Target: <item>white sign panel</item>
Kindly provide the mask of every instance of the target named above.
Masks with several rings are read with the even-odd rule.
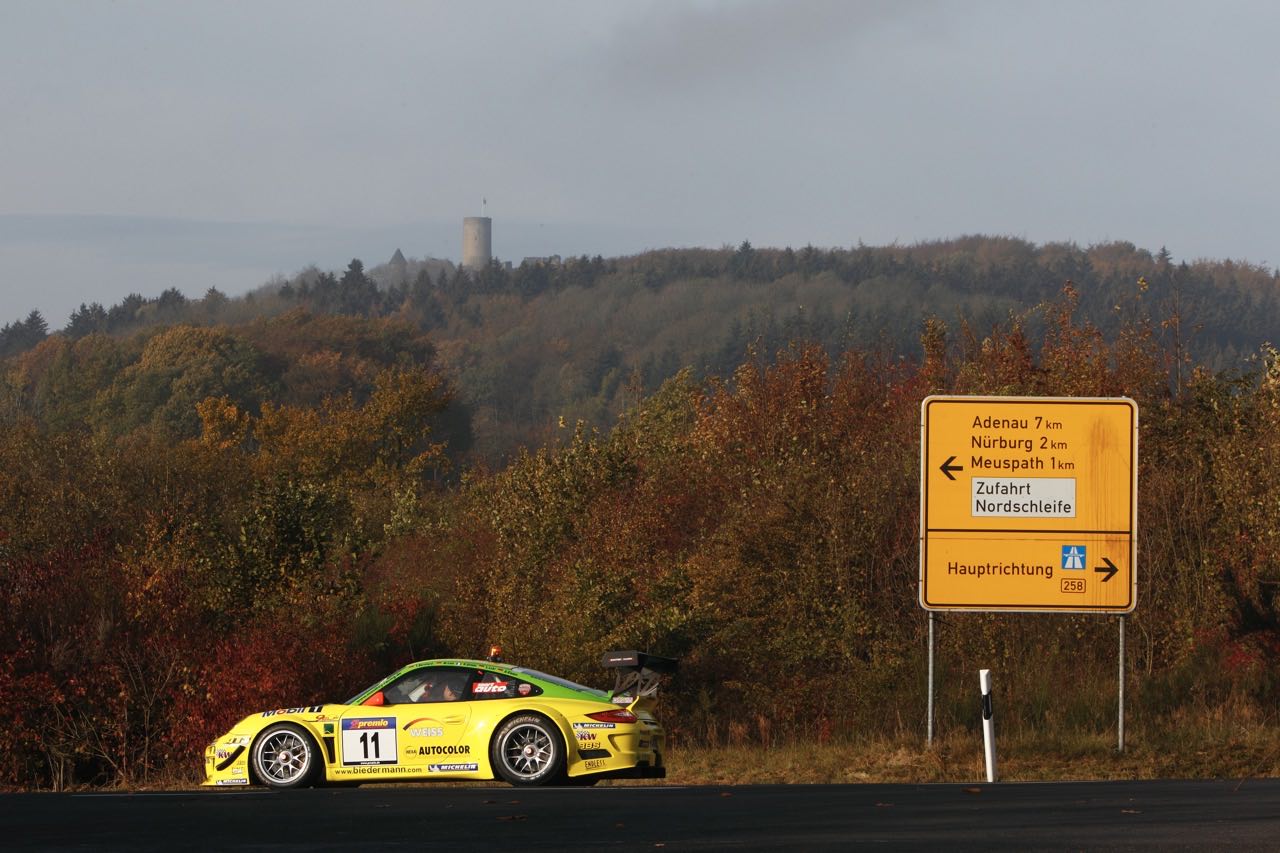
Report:
[[[1076,480],[1072,478],[1003,478],[973,477],[971,481],[972,517],[1074,518],[1076,514]]]

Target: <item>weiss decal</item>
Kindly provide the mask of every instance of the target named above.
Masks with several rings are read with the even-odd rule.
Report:
[[[439,727],[416,727],[408,729],[408,733],[413,737],[429,738],[436,737],[441,737],[445,734],[443,728]]]
[[[444,733],[443,725],[440,721],[433,718],[416,718],[404,724],[403,728],[411,737],[441,737]]]

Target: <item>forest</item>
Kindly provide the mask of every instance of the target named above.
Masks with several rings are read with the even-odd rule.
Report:
[[[407,660],[479,653],[496,641],[512,660],[594,684],[603,650],[636,647],[682,659],[662,710],[676,743],[779,743],[922,734],[925,719],[925,617],[917,602],[920,401],[930,393],[1132,397],[1140,408],[1138,608],[1129,618],[1130,711],[1138,726],[1224,717],[1276,725],[1280,644],[1280,486],[1262,473],[1280,463],[1280,354],[1270,346],[1275,276],[1264,269],[1226,263],[1178,265],[1123,244],[1082,249],[978,238],[912,247],[845,250],[691,250],[390,281],[356,261],[341,275],[312,271],[241,299],[168,297],[79,310],[65,330],[50,332],[37,314],[4,327],[0,382],[0,715],[0,783],[17,789],[195,780],[205,743],[249,710],[339,700]],[[1115,719],[1115,620],[1099,616],[951,614],[942,622],[939,728],[970,727],[971,691],[958,674],[999,666],[1010,689],[1003,713],[1011,731],[1107,731]]]
[[[857,348],[920,359],[920,327],[931,316],[984,331],[1015,317],[1035,345],[1044,335],[1039,307],[1070,281],[1077,290],[1080,316],[1112,336],[1124,319],[1118,311],[1138,277],[1149,281],[1151,310],[1181,322],[1154,330],[1162,344],[1180,350],[1211,370],[1243,370],[1263,342],[1280,340],[1277,273],[1260,266],[1228,261],[1175,263],[1165,249],[1154,254],[1127,243],[1038,245],[1012,238],[975,236],[915,245],[842,249],[756,249],[745,241],[736,248],[661,250],[624,258],[581,257],[509,268],[496,261],[482,271],[466,271],[432,259],[366,266],[356,259],[344,271],[305,270],[236,299],[211,289],[200,299],[188,299],[173,287],[152,299],[133,294],[115,305],[82,304],[58,334],[74,341],[96,332],[123,339],[162,326],[237,326],[301,310],[310,315],[398,319],[431,340],[440,366],[455,382],[457,419],[471,423],[470,444],[450,441],[451,452],[496,468],[509,462],[519,447],[538,448],[556,439],[561,419],[609,429],[621,413],[686,366],[697,379],[731,375],[750,346],[770,354],[801,340],[821,344],[830,355]],[[38,311],[0,327],[0,358],[28,351],[52,332]]]

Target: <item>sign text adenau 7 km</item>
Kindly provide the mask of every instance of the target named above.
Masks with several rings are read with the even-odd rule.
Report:
[[[1058,398],[930,396],[923,401],[921,411],[921,542],[920,603],[930,610],[1098,612],[1128,613],[1136,606],[1137,405],[1129,398]]]

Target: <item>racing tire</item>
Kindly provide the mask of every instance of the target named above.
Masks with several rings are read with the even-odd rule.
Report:
[[[565,750],[558,728],[544,716],[537,714],[520,714],[505,721],[496,732],[490,747],[491,764],[499,777],[513,786],[534,786],[561,783],[564,778]]]
[[[289,789],[308,786],[316,775],[320,761],[318,748],[312,738],[301,728],[293,724],[281,723],[265,729],[254,742],[249,762],[252,774],[262,784],[278,789]]]

